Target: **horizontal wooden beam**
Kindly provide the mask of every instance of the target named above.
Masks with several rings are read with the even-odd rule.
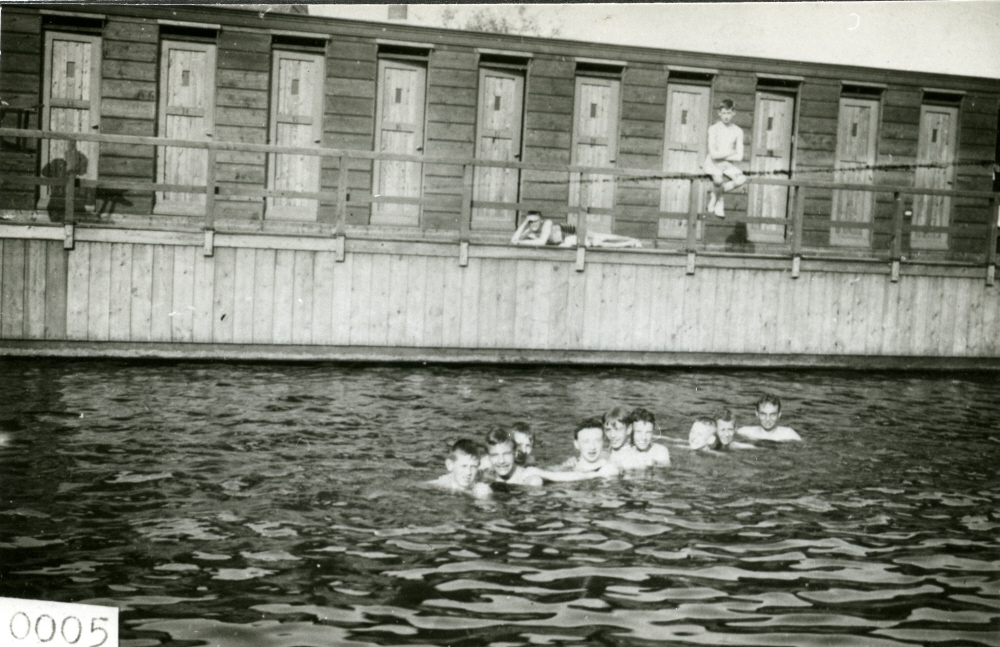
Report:
[[[571,365],[599,366],[737,367],[760,368],[836,368],[866,370],[937,371],[1000,371],[1000,357],[926,357],[904,356],[770,354],[538,350],[516,349],[459,349],[394,347],[168,343],[74,342],[4,340],[0,342],[0,357],[40,357],[208,360],[217,361],[335,361],[385,363],[390,362]]]

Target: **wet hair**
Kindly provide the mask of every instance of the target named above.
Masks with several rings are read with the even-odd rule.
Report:
[[[601,427],[602,427],[609,422],[616,421],[626,422],[629,415],[625,409],[617,405],[605,413],[601,421],[602,422]]]
[[[694,425],[703,425],[715,428],[717,427],[716,420],[710,417],[706,416],[699,416],[694,420]]]
[[[630,425],[636,422],[648,422],[655,425],[655,415],[650,411],[643,408],[636,408],[629,414],[625,420],[626,425]]]
[[[723,408],[715,414],[715,420],[725,422],[735,422],[735,418],[732,412],[727,408]]]
[[[578,440],[579,434],[582,430],[587,429],[594,428],[603,430],[603,424],[601,419],[593,417],[580,422],[577,426],[574,432],[574,440]]]
[[[453,460],[460,454],[465,454],[478,459],[480,452],[479,447],[474,441],[467,439],[461,439],[452,444],[449,454],[449,458]]]
[[[487,434],[485,440],[487,447],[491,447],[503,444],[510,444],[513,449],[517,446],[512,436],[512,434],[502,427],[497,426],[490,429]]]
[[[514,433],[518,433],[526,435],[533,439],[534,439],[534,434],[531,430],[528,424],[521,422],[515,422],[509,427],[509,432],[512,437]]]
[[[765,393],[756,401],[755,408],[758,411],[762,405],[769,404],[776,406],[780,413],[781,407],[781,400],[776,396],[769,393]]]
[[[721,110],[726,109],[735,111],[735,106],[734,102],[730,99],[724,99],[720,101],[718,109]]]

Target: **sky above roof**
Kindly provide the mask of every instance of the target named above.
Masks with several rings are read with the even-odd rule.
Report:
[[[1000,78],[1000,0],[974,0],[970,1],[661,4],[530,4],[525,12],[537,25],[541,35],[548,36],[558,29],[557,37],[562,39],[769,58]],[[460,27],[475,11],[486,11],[498,16],[515,17],[518,5],[408,5],[406,25]],[[399,24],[405,21],[388,20],[388,5],[330,4],[310,6],[310,14]],[[455,14],[449,25],[444,24],[448,8]]]

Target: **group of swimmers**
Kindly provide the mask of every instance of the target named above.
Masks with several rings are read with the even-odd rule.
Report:
[[[467,493],[481,498],[492,493],[491,483],[539,487],[546,482],[566,482],[616,476],[620,473],[670,465],[670,453],[667,446],[653,442],[659,434],[654,413],[639,407],[629,412],[616,406],[600,418],[590,418],[578,424],[574,432],[576,454],[554,468],[544,469],[532,465],[534,435],[529,426],[521,421],[508,428],[495,426],[485,435],[486,455],[481,455],[480,448],[473,440],[461,439],[453,444],[445,462],[447,473],[429,483],[453,492]],[[756,401],[755,412],[759,424],[736,428],[735,417],[727,408],[712,416],[699,416],[692,425],[686,442],[681,439],[664,438],[693,451],[716,453],[734,449],[757,449],[755,444],[735,440],[736,435],[751,441],[789,442],[803,440],[791,427],[777,425],[781,415],[781,402],[775,395],[765,394]]]

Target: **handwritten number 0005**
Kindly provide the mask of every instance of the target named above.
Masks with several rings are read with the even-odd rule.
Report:
[[[82,636],[83,624],[76,616],[68,616],[62,620],[59,632],[63,640],[70,645],[78,644]],[[32,623],[29,616],[23,612],[17,612],[11,617],[9,629],[12,637],[18,640],[25,640],[32,631]],[[34,631],[39,640],[44,643],[52,641],[56,634],[57,621],[47,614],[41,614],[34,623]],[[105,628],[96,625],[107,621],[107,618],[92,618],[90,634],[98,633],[103,634],[103,638],[98,642],[87,647],[100,647],[108,640],[108,634]],[[76,624],[75,637],[71,640],[67,632],[67,624],[71,621]],[[23,633],[19,634],[15,627],[15,621],[20,615],[24,620]],[[72,624],[69,624],[70,634],[72,634]],[[47,633],[47,637],[43,637],[43,632]],[[47,622],[42,623],[45,618]]]

